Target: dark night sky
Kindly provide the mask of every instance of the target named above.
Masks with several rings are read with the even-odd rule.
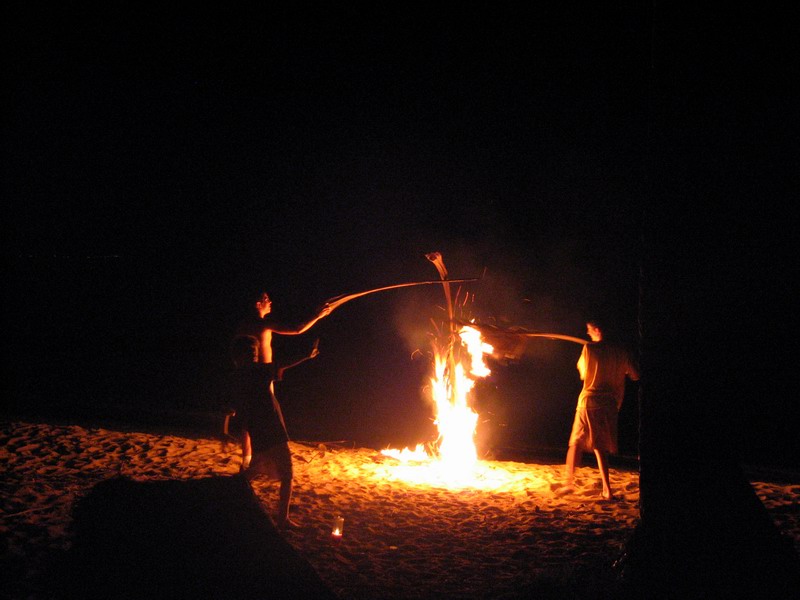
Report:
[[[3,139],[3,188],[11,286],[7,340],[17,347],[16,403],[209,406],[229,333],[254,285],[271,291],[277,312],[298,319],[330,296],[438,275],[423,253],[441,250],[452,278],[487,275],[473,290],[472,314],[504,324],[583,335],[583,320],[594,307],[612,307],[630,336],[636,331],[640,225],[648,200],[653,140],[653,72],[664,49],[726,67],[714,84],[677,73],[686,86],[686,138],[696,134],[710,116],[716,161],[695,152],[734,192],[748,167],[768,191],[766,233],[748,238],[756,248],[732,269],[753,267],[764,296],[782,288],[782,276],[765,274],[765,252],[783,255],[789,243],[780,211],[797,179],[780,148],[790,148],[784,116],[793,115],[788,88],[797,63],[760,62],[747,48],[770,48],[769,60],[787,55],[780,35],[773,45],[755,41],[744,14],[731,19],[744,44],[693,46],[662,22],[661,8],[641,1],[610,9],[538,5],[535,12],[432,8],[276,7],[247,12],[233,8],[146,8],[131,2],[109,2],[102,8],[4,8],[4,78],[10,83]],[[296,435],[375,438],[381,443],[412,443],[430,415],[420,396],[427,365],[411,359],[442,302],[440,290],[430,287],[371,296],[344,306],[301,339],[284,342],[287,352],[320,336],[322,356],[285,382],[281,394]],[[565,442],[578,385],[574,364],[579,346],[533,346],[523,364],[501,367],[485,394],[492,437],[511,444],[537,436],[546,446]],[[692,97],[728,98],[717,108],[693,113]],[[625,415],[629,452],[635,432],[635,414]],[[46,358],[52,379],[30,365]],[[740,78],[758,73],[756,93]],[[694,25],[686,39],[703,40],[702,27]],[[674,32],[663,47],[653,30]],[[775,328],[790,329],[794,318],[785,314]],[[726,226],[740,224],[727,212]]]

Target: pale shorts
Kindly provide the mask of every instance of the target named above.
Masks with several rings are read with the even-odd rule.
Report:
[[[609,401],[588,399],[585,406],[579,406],[576,411],[569,442],[570,446],[574,445],[585,451],[599,450],[614,454],[618,452],[617,435],[617,412],[616,403],[612,397]]]

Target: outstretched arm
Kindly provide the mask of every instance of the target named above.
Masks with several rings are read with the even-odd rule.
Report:
[[[289,325],[271,320],[269,315],[263,318],[263,322],[268,329],[275,333],[282,335],[300,335],[307,331],[319,320],[330,314],[331,310],[331,306],[326,302],[316,315],[306,322],[298,325]]]

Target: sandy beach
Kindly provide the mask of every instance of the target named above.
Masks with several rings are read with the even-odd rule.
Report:
[[[617,501],[602,501],[596,470],[588,466],[578,469],[575,492],[560,495],[561,464],[485,460],[471,485],[460,485],[420,465],[406,467],[375,449],[353,447],[341,442],[290,442],[296,470],[292,517],[300,527],[281,532],[286,542],[310,565],[337,598],[515,598],[553,590],[553,596],[584,597],[586,590],[595,590],[593,597],[610,597],[613,584],[610,566],[618,558],[638,519],[639,484],[636,469],[611,469]],[[239,471],[240,455],[236,443],[183,431],[172,432],[28,422],[4,422],[0,428],[0,452],[4,473],[2,485],[2,587],[6,598],[53,598],[47,567],[71,549],[74,506],[101,482],[120,477],[136,482],[186,481],[235,476]],[[765,471],[751,475],[751,484],[781,532],[800,550],[800,478]],[[266,513],[273,512],[277,501],[277,483],[255,480],[253,488]],[[337,515],[345,519],[341,538],[332,537],[332,523]]]

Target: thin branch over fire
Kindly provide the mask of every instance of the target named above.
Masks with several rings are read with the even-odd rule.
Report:
[[[332,311],[343,304],[352,300],[366,295],[388,290],[414,286],[428,285],[433,284],[441,284],[441,280],[425,280],[423,281],[409,282],[390,285],[354,293],[345,295],[341,295],[333,297],[327,300],[326,303],[330,307]],[[480,278],[467,278],[463,279],[450,280],[454,283],[462,283],[479,281]]]

